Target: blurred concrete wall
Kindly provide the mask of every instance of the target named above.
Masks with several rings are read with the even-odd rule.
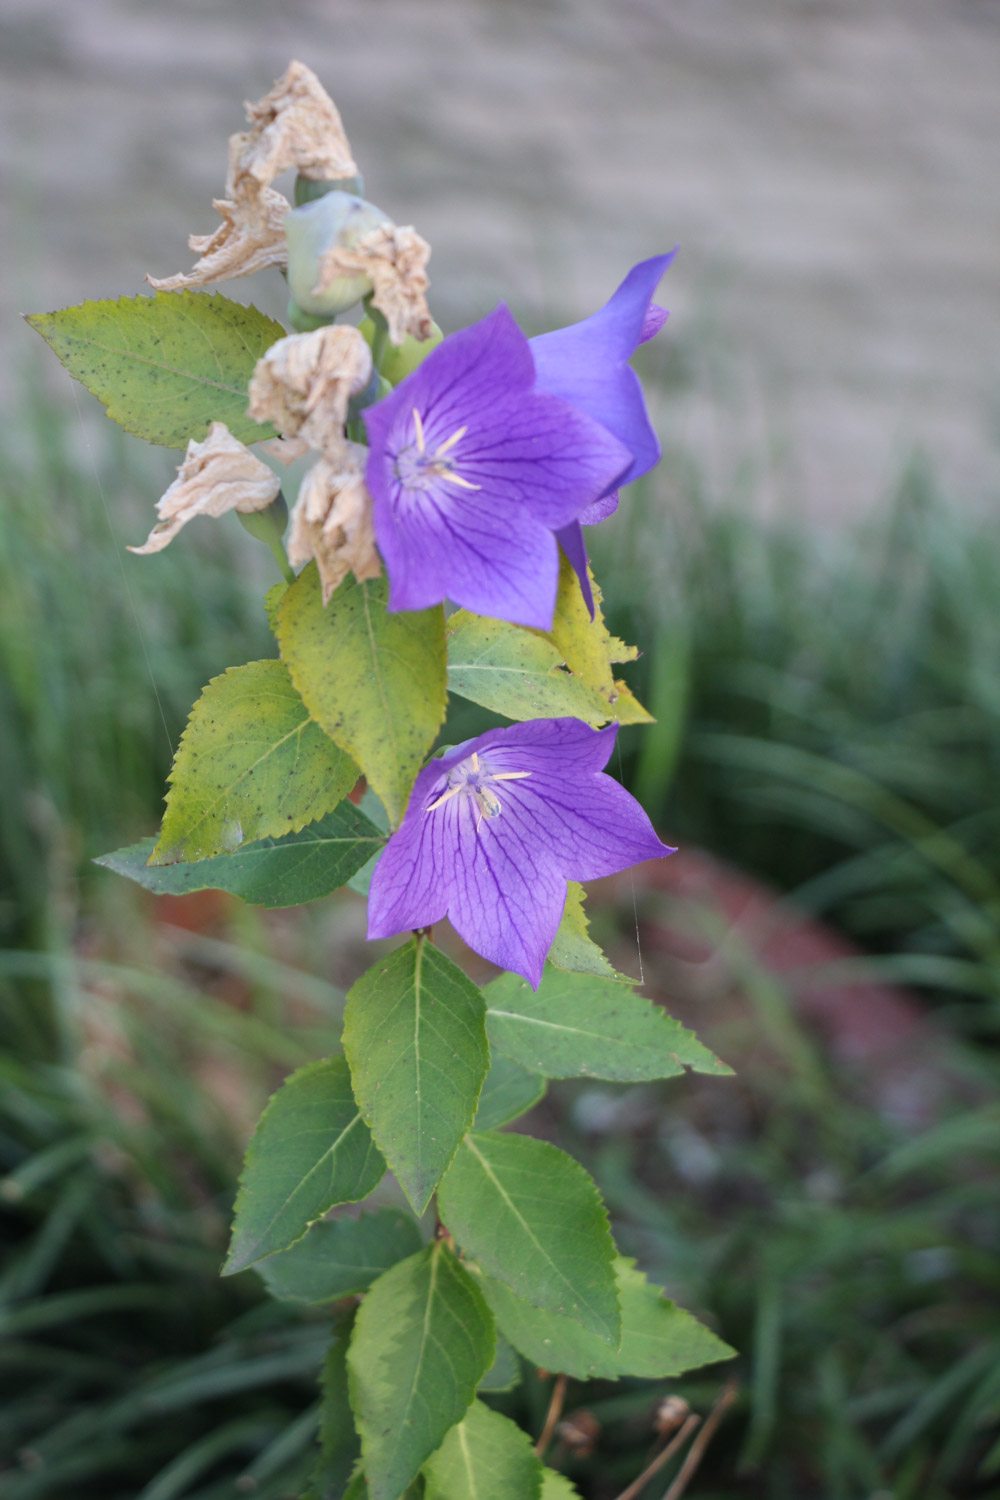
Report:
[[[185,235],[215,227],[209,199],[223,184],[226,135],[242,125],[241,100],[260,96],[294,55],[314,66],[338,102],[374,200],[432,240],[433,304],[449,328],[485,312],[502,296],[533,326],[577,319],[605,299],[632,261],[679,242],[682,251],[662,292],[690,381],[659,401],[665,438],[692,451],[712,486],[724,488],[750,455],[758,503],[794,506],[815,517],[857,515],[876,503],[915,445],[931,454],[961,504],[995,500],[1000,354],[1000,0],[409,0],[0,0],[2,259],[0,349],[5,399],[31,337],[15,313],[141,290],[144,271],[167,274],[190,264]],[[228,288],[280,311],[278,277]]]

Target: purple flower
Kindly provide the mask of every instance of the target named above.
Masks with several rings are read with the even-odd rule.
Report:
[[[667,319],[666,311],[652,302],[653,294],[674,253],[650,258],[634,266],[604,308],[579,323],[529,340],[539,389],[558,396],[602,423],[629,449],[633,462],[615,484],[623,485],[640,477],[658,462],[662,449],[651,425],[639,379],[628,363],[637,346],[655,336]],[[593,602],[587,571],[587,555],[581,526],[599,523],[616,510],[618,501],[615,485],[594,501],[556,534],[578,576],[587,605],[593,616]]]
[[[482,321],[447,338],[388,397],[364,413],[371,448],[365,476],[373,498],[376,537],[389,574],[391,610],[416,610],[450,599],[478,613],[541,629],[551,628],[558,577],[558,550],[554,533],[571,523],[589,503],[607,494],[635,462],[630,448],[590,413],[554,394],[537,390],[531,349],[507,308],[502,305]]]
[[[622,870],[637,862],[675,852],[660,841],[640,804],[603,770],[615,742],[617,724],[597,732],[575,718],[533,720],[485,733],[452,749],[419,773],[404,818],[375,867],[370,889],[368,938],[382,938],[433,924],[446,916],[474,951],[501,967],[521,974],[536,988],[564,910],[568,880],[585,881]]]

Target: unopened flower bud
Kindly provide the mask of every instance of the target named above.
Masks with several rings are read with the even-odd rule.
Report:
[[[571,1415],[558,1424],[556,1431],[557,1435],[568,1448],[579,1457],[584,1458],[592,1454],[601,1430],[601,1424],[590,1411],[583,1409]]]
[[[304,314],[330,316],[346,311],[372,291],[372,280],[360,269],[331,279],[317,292],[323,257],[334,247],[352,248],[357,241],[381,226],[392,222],[383,211],[360,197],[340,191],[330,191],[319,198],[289,212],[284,220],[288,252],[288,283],[293,302]]]
[[[274,501],[264,509],[250,512],[237,510],[237,515],[241,524],[250,535],[270,546],[280,542],[284,535],[288,522],[288,509],[283,495],[280,491]]]
[[[380,370],[391,386],[398,385],[404,378],[415,370],[444,337],[440,326],[432,321],[430,325],[431,332],[423,342],[408,334],[399,346],[388,344],[381,361]],[[367,315],[357,326],[368,344],[372,346],[375,333],[375,325]]]
[[[681,1397],[672,1394],[659,1402],[654,1413],[653,1424],[655,1432],[661,1436],[668,1436],[678,1429],[687,1419],[691,1410],[689,1403]]]

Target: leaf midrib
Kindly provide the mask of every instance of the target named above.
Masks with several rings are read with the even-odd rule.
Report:
[[[147,365],[198,384],[217,389],[233,396],[246,397],[246,388],[241,385],[233,386],[222,381],[213,379],[130,350],[108,345],[94,338],[75,331],[61,334],[68,340],[74,340],[85,345],[102,351],[107,354]]]
[[[275,1211],[270,1220],[257,1238],[256,1243],[258,1247],[268,1234],[272,1231],[275,1224],[296,1196],[317,1172],[339,1148],[350,1132],[362,1119],[360,1110],[342,1130],[338,1136],[300,1179]],[[303,1231],[303,1235],[315,1220],[312,1219]],[[322,1209],[317,1218],[326,1210]]]
[[[471,1136],[467,1136],[463,1143],[480,1162],[486,1175],[490,1179],[516,1219],[521,1225],[528,1237],[559,1280],[568,1290],[572,1302],[578,1300],[589,1308],[594,1316],[599,1317],[602,1327],[607,1321],[592,1309],[585,1296],[570,1283],[557,1265],[553,1262],[549,1253],[538,1240],[531,1228],[497,1177],[488,1161],[476,1147]]]

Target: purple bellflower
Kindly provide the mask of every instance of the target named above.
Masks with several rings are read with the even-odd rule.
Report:
[[[371,447],[365,475],[372,495],[375,533],[390,579],[390,610],[418,610],[449,599],[478,613],[545,630],[551,628],[558,580],[558,548],[554,534],[571,523],[589,503],[607,494],[635,462],[631,449],[594,415],[554,393],[538,391],[530,345],[504,304],[483,320],[447,338],[383,400],[363,413]]]
[[[675,852],[660,841],[640,804],[617,782],[603,772],[615,742],[617,724],[598,731],[573,718],[533,720],[488,732],[449,750],[418,773],[403,822],[390,839],[374,871],[370,887],[368,938],[382,938],[433,924],[446,916],[472,949],[499,967],[521,974],[536,989],[564,910],[568,880],[584,881],[620,871],[637,862]]]
[[[557,538],[578,576],[591,617],[594,613],[582,526],[596,524],[617,510],[617,487],[639,478],[659,462],[661,447],[650,422],[639,378],[627,363],[638,346],[657,335],[667,318],[666,311],[652,302],[653,294],[674,253],[647,258],[632,269],[604,307],[580,323],[529,340],[535,364],[537,389],[559,396],[603,424],[629,449],[633,460],[624,474],[601,496],[582,509],[572,521],[557,531]]]

